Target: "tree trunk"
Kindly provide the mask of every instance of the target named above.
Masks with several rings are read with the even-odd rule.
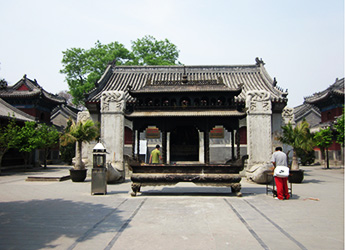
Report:
[[[47,168],[47,161],[48,149],[44,149],[44,168]]]
[[[82,143],[81,141],[77,141],[77,142],[76,146],[77,144],[76,157],[76,162],[74,168],[74,169],[78,170],[85,169],[85,166],[83,162],[82,161]]]
[[[295,150],[293,150],[292,164],[291,169],[292,170],[299,170],[298,161],[297,154]]]
[[[329,152],[327,147],[326,152],[326,159],[327,165],[327,169],[329,169]]]
[[[5,153],[6,152],[0,152],[0,174],[1,176],[2,163],[2,159]]]

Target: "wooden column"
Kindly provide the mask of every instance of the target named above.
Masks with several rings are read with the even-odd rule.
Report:
[[[162,132],[162,152],[163,164],[166,164],[167,160],[167,131],[165,130],[163,131]]]

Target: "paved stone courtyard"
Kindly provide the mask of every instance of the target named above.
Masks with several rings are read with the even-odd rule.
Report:
[[[68,166],[49,166],[47,170],[11,173],[5,172],[0,178],[0,249],[175,249],[314,249],[344,249],[344,169],[337,167],[327,170],[320,166],[304,167],[305,175],[303,184],[293,184],[293,198],[287,201],[274,200],[271,195],[266,195],[266,186],[248,182],[242,178],[242,189],[243,197],[239,198],[229,192],[228,188],[198,187],[190,183],[164,187],[143,187],[141,194],[136,197],[131,197],[130,181],[116,185],[108,185],[108,195],[91,195],[91,178],[82,183],[74,183],[69,180],[60,182],[31,182],[25,181],[28,176],[62,176],[68,174]]]

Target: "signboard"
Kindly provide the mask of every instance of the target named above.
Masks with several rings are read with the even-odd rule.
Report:
[[[217,127],[213,128],[210,132],[210,138],[212,138],[223,139],[224,137],[224,128],[222,127]]]
[[[146,139],[160,139],[160,132],[158,128],[154,127],[148,127],[146,130]]]

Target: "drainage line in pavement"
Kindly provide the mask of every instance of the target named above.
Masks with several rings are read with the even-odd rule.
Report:
[[[141,208],[147,199],[148,198],[145,198],[136,209],[130,217],[122,226],[120,229],[112,239],[104,250],[110,250],[118,239],[122,233],[127,227],[132,220]]]
[[[228,200],[224,198],[225,201],[230,207],[240,220],[246,227],[252,235],[259,243],[265,250],[269,250],[269,248],[263,241],[255,232],[249,225],[245,220],[234,207],[230,204]]]
[[[292,241],[303,250],[307,250],[307,248],[302,244],[294,238],[282,228],[274,222],[269,218],[253,205],[249,202],[247,200],[243,200],[248,204],[261,215],[273,225],[283,234]]]
[[[87,231],[80,237],[76,240],[74,244],[73,244],[67,249],[70,250],[74,249],[79,242],[81,242],[87,238],[91,233],[95,229],[102,223],[111,215],[123,204],[129,199],[125,199],[116,207],[110,212],[102,219],[98,222],[91,228]]]

